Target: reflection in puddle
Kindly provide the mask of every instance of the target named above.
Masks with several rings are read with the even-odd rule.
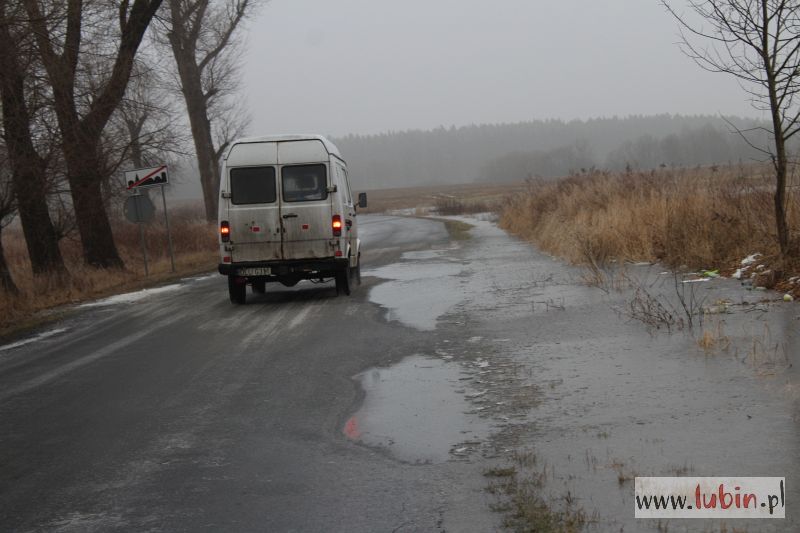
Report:
[[[386,448],[394,456],[403,461],[415,463],[428,463],[443,462],[451,458],[450,451],[457,444],[486,438],[489,433],[488,423],[476,417],[471,417],[465,413],[470,410],[470,405],[461,393],[455,392],[459,385],[460,367],[456,364],[419,356],[409,356],[395,366],[387,368],[374,368],[356,376],[366,393],[365,402],[361,408],[346,424],[343,431],[348,438],[372,446]]]
[[[460,264],[449,262],[407,262],[395,264],[369,271],[368,274],[389,280],[373,288],[370,292],[370,300],[388,309],[388,320],[398,320],[405,325],[421,330],[435,330],[437,318],[443,315],[464,299],[464,292],[459,274],[464,270]]]

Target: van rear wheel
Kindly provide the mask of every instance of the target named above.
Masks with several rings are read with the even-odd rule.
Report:
[[[335,279],[336,290],[338,295],[342,294],[347,295],[351,295],[350,284],[351,274],[351,269],[348,262],[348,264],[346,267],[336,272]]]
[[[241,305],[246,303],[246,288],[247,286],[243,278],[238,278],[235,276],[228,276],[228,285],[230,301],[235,304]]]

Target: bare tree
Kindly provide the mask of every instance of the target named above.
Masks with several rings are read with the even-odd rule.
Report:
[[[247,121],[235,120],[243,118],[227,108],[232,104],[224,102],[224,96],[233,91],[235,85],[237,61],[232,53],[235,49],[235,32],[257,4],[257,0],[168,0],[170,8],[167,37],[177,64],[181,91],[185,100],[196,151],[207,220],[216,220],[220,177],[220,157],[231,140],[241,132]],[[218,139],[212,126],[216,121]]]
[[[707,24],[691,21],[664,0],[663,4],[680,24],[684,52],[705,70],[733,75],[751,97],[754,107],[769,112],[771,117],[770,146],[758,147],[773,163],[776,185],[774,201],[777,235],[781,254],[784,258],[789,253],[790,239],[787,217],[787,199],[786,188],[789,165],[786,143],[800,131],[800,102],[797,97],[800,90],[800,3],[793,0],[688,0],[689,8]],[[748,132],[739,131],[746,139]]]
[[[102,183],[105,178],[103,162],[98,149],[104,129],[123,97],[141,40],[162,0],[123,0],[117,2],[95,2],[79,0],[69,0],[65,6],[60,2],[43,2],[39,0],[24,0],[41,60],[52,88],[55,110],[61,135],[64,159],[85,261],[89,264],[100,267],[123,267],[115,244],[108,216],[102,197]],[[99,38],[92,43],[94,56],[108,54],[108,67],[92,73],[100,81],[93,85],[98,89],[90,94],[84,94],[81,86],[81,48],[92,35]],[[86,19],[106,21],[113,20],[112,13],[117,17],[117,37],[109,39],[106,27],[93,32],[83,26]]]
[[[22,13],[18,12],[18,5],[10,3],[6,0],[0,0],[0,98],[3,110],[3,135],[8,153],[8,160],[15,194],[32,269],[34,274],[55,274],[59,277],[66,272],[57,237],[48,208],[46,179],[47,171],[47,161],[38,151],[34,143],[32,111],[28,104],[29,93],[26,89],[26,78],[30,77],[35,66],[25,62],[25,58],[31,56],[29,33],[21,22]]]
[[[137,60],[124,98],[112,119],[117,129],[124,134],[125,142],[121,143],[126,152],[126,159],[137,168],[168,162],[178,156],[187,155],[188,135],[183,134],[176,126],[178,113],[173,93],[166,89],[156,70],[147,66],[143,61]]]

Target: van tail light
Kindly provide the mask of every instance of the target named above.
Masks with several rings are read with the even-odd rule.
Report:
[[[342,220],[340,215],[334,215],[332,219],[332,228],[334,236],[341,236],[342,228]]]
[[[222,242],[229,242],[230,238],[230,226],[228,221],[220,221],[220,236]]]

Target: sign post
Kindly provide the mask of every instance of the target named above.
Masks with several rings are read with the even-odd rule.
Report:
[[[134,191],[134,195],[128,198],[146,197],[152,208],[152,203],[147,196],[141,196],[138,190],[153,187],[159,187],[161,191],[164,214],[172,272],[176,272],[173,246],[168,214],[165,191],[165,186],[169,183],[167,165],[161,165],[154,167],[137,169],[125,172],[125,180],[127,184],[127,190]],[[147,259],[144,238],[143,230],[140,224],[140,232],[142,239],[143,254],[145,258],[145,274],[148,275]],[[151,214],[147,221],[153,219]],[[139,209],[138,203],[136,209]]]
[[[163,208],[164,212],[165,224],[167,232],[168,242],[168,248],[170,256],[171,264],[171,272],[174,273],[176,272],[172,240],[171,236],[171,232],[168,215],[165,193],[165,188],[163,184],[160,187],[161,191]]]
[[[127,197],[124,206],[124,213],[127,219],[132,222],[138,224],[142,251],[144,263],[145,275],[149,276],[148,259],[144,230],[144,223],[152,220],[155,212],[155,208],[149,197],[145,194],[141,194],[139,190],[133,195]]]

